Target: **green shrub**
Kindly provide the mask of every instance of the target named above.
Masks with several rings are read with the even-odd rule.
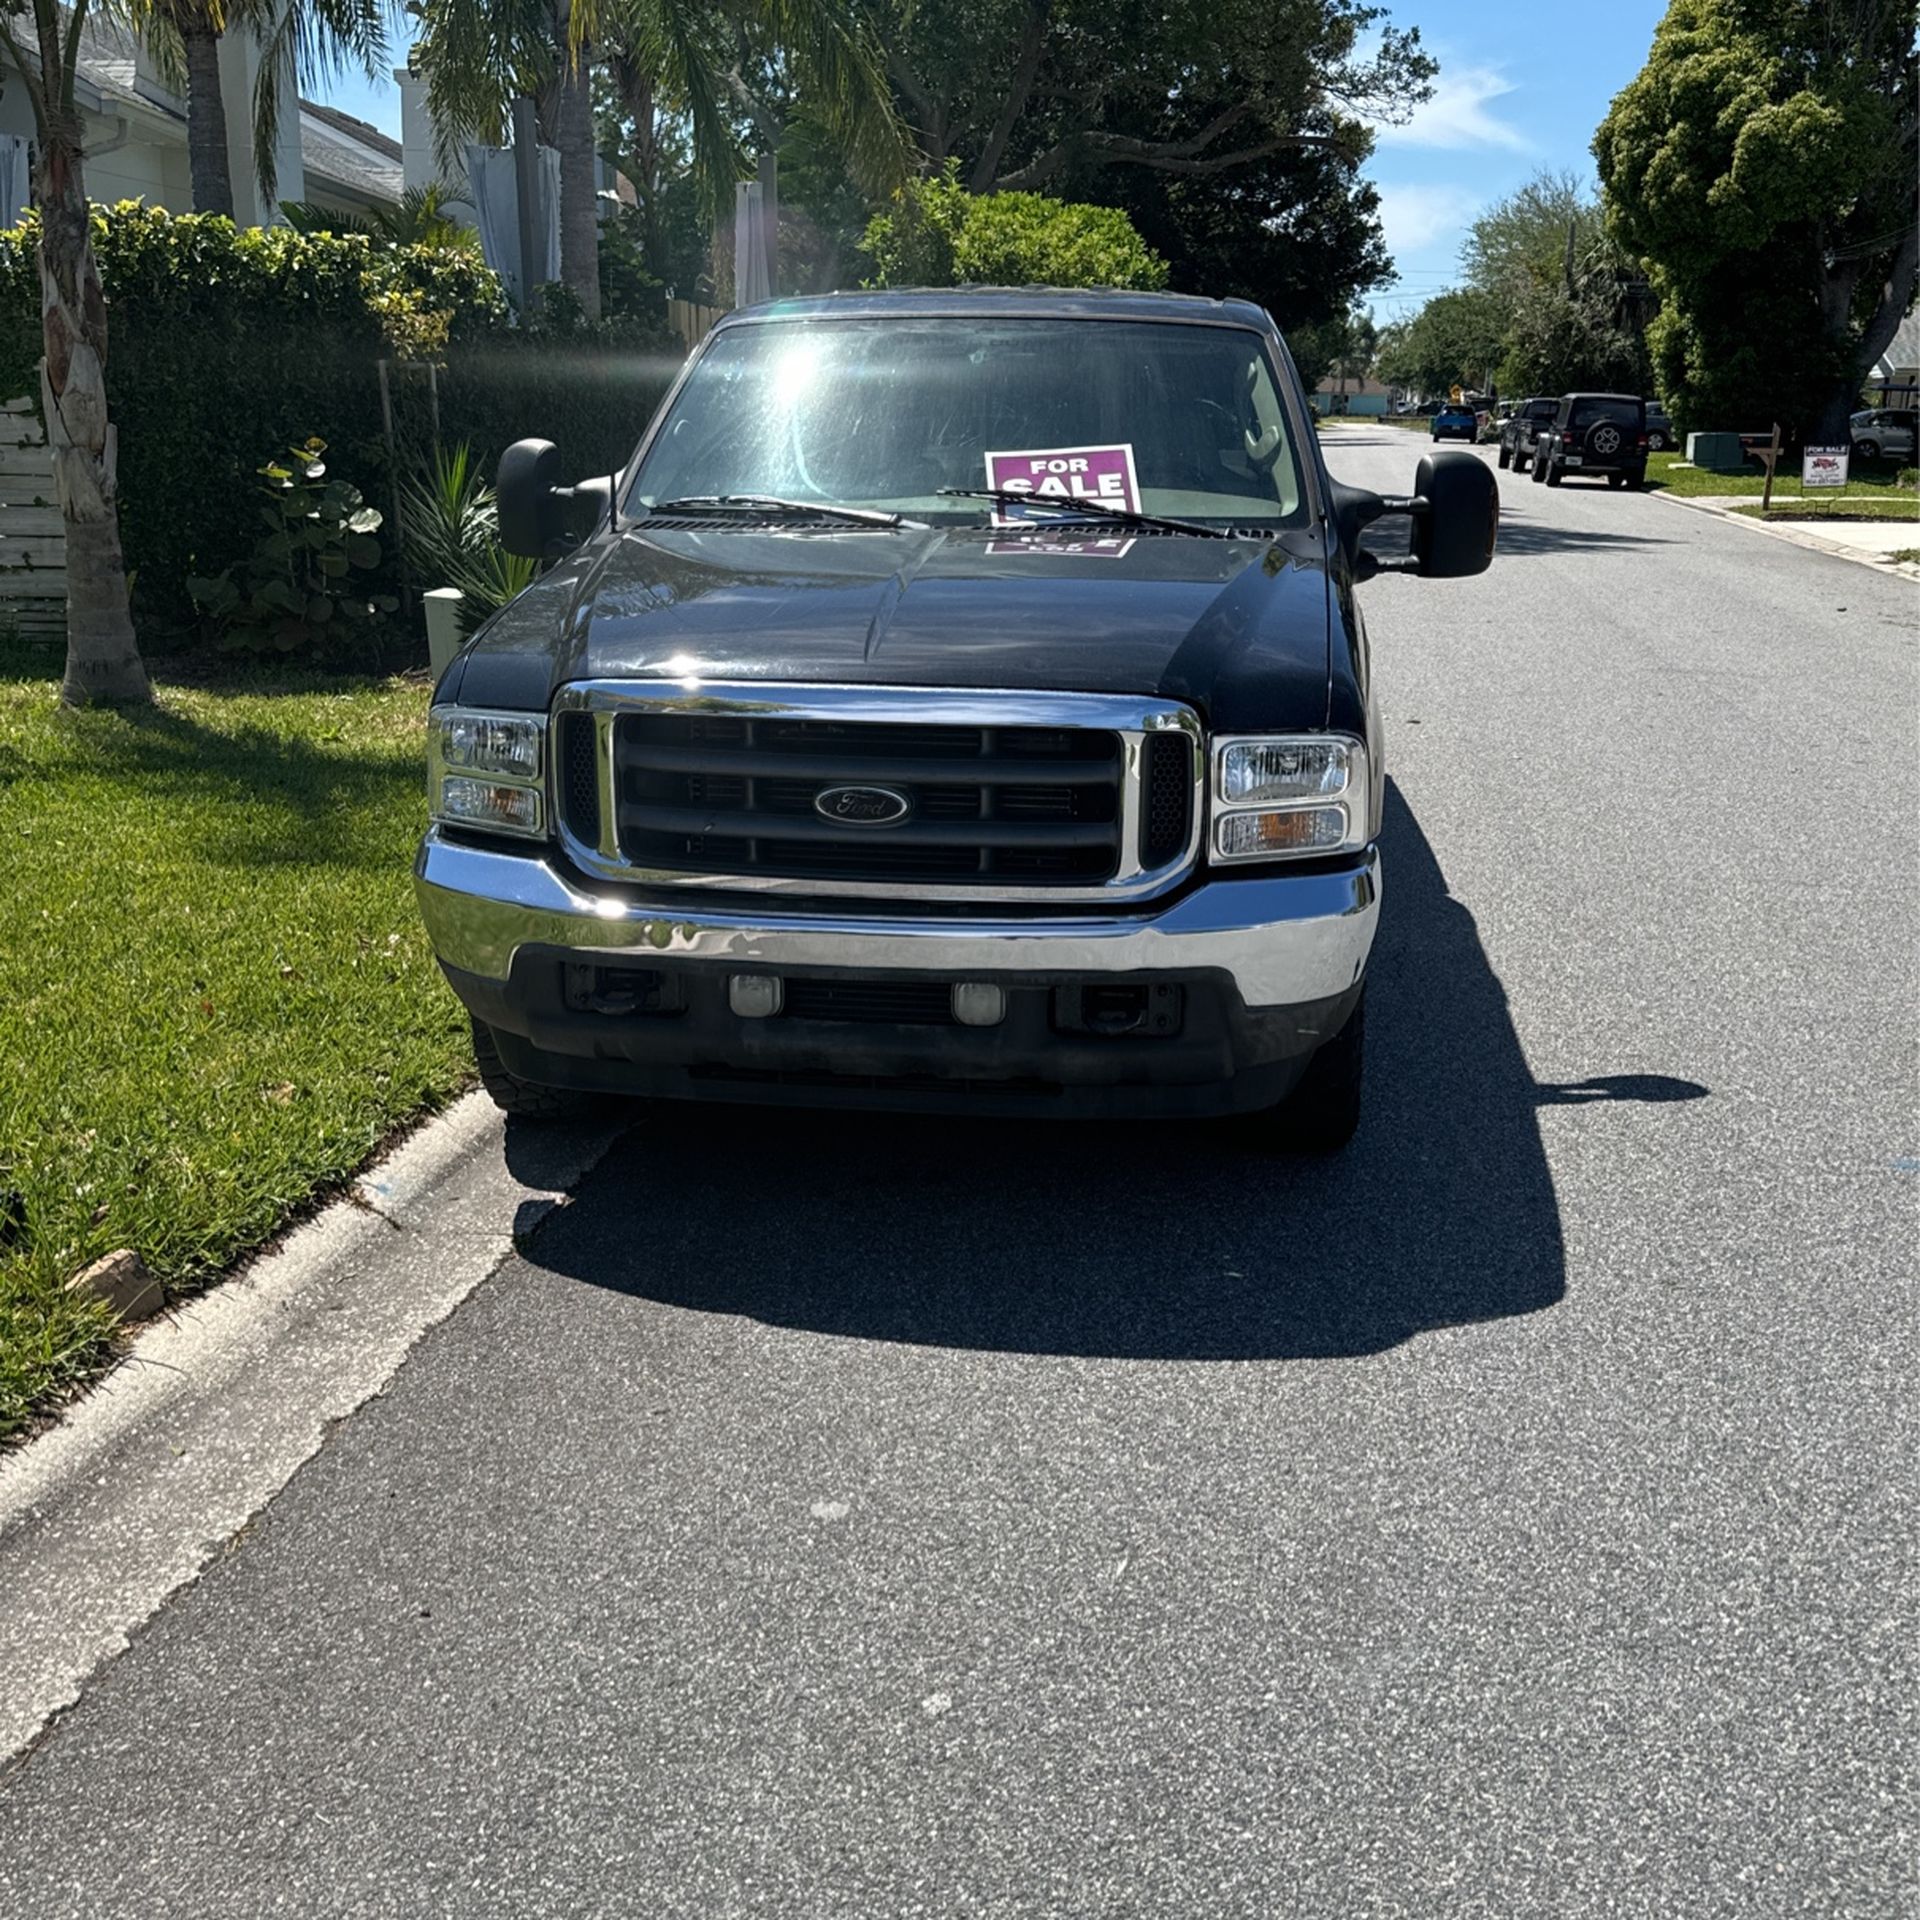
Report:
[[[132,202],[95,210],[94,241],[108,306],[110,403],[117,429],[121,527],[127,564],[137,575],[135,612],[146,644],[197,624],[186,580],[245,567],[259,526],[259,449],[297,444],[318,427],[329,443],[332,470],[382,507],[392,506],[398,478],[383,415],[378,363],[388,360],[393,439],[401,473],[423,469],[433,447],[435,398],[442,441],[468,441],[486,468],[513,439],[535,434],[556,442],[570,471],[583,477],[622,465],[678,366],[679,351],[648,323],[514,325],[498,279],[475,253],[381,242],[363,235],[237,229],[223,217],[181,216]],[[0,396],[37,395],[41,314],[32,217],[0,238]],[[375,589],[391,594],[401,585],[396,556],[388,554]]]
[[[498,540],[497,497],[464,441],[449,449],[436,449],[426,473],[404,478],[401,490],[402,517],[410,555],[423,583],[457,588],[462,594],[462,627],[468,631],[530,584],[537,570],[533,559],[507,553]]]
[[[1029,285],[1158,289],[1167,284],[1168,264],[1143,241],[1126,213],[1116,208],[1056,201],[1034,193],[969,194],[959,182],[957,164],[950,161],[941,175],[914,181],[896,192],[890,209],[873,217],[860,244],[876,266],[872,286]]]
[[[385,557],[377,534],[384,516],[366,504],[357,486],[328,474],[325,441],[310,438],[256,470],[263,481],[262,532],[244,566],[212,576],[189,576],[186,589],[222,645],[230,650],[299,653],[325,662],[339,658],[344,629],[397,611],[396,598],[370,592],[367,584]]]

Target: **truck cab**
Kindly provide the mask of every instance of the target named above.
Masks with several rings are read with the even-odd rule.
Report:
[[[1285,343],[1257,306],[1179,296],[1010,289],[875,293],[775,302],[726,316],[692,356],[620,474],[571,486],[546,442],[520,442],[500,463],[502,539],[549,566],[474,636],[436,688],[429,730],[430,825],[416,864],[418,899],[445,975],[471,1014],[483,1081],[506,1110],[540,1118],[600,1095],[1047,1114],[1245,1115],[1267,1139],[1317,1151],[1341,1146],[1359,1119],[1366,968],[1379,912],[1384,754],[1358,586],[1386,566],[1437,577],[1481,571],[1492,557],[1498,509],[1491,472],[1471,454],[1428,455],[1406,496],[1381,497],[1331,480]],[[1407,526],[1405,554],[1383,562],[1360,534],[1390,516]]]

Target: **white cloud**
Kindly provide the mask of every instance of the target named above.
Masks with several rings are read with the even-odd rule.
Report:
[[[1481,207],[1483,196],[1463,186],[1440,183],[1412,183],[1399,185],[1383,184],[1379,187],[1382,223],[1388,250],[1401,262],[1449,235],[1457,238]]]
[[[1406,125],[1375,125],[1379,145],[1454,150],[1497,148],[1516,152],[1530,152],[1533,144],[1517,129],[1489,111],[1490,104],[1517,89],[1496,67],[1455,65],[1443,62],[1432,99],[1415,109]]]

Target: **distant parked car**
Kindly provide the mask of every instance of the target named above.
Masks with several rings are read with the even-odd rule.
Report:
[[[1853,449],[1862,459],[1874,460],[1884,456],[1911,462],[1915,457],[1917,415],[1915,410],[1882,408],[1858,412],[1851,416],[1851,434]]]
[[[1671,421],[1662,404],[1649,400],[1646,404],[1645,410],[1649,452],[1663,452],[1675,444],[1675,435]]]
[[[1471,443],[1477,439],[1479,430],[1478,416],[1472,409],[1462,404],[1450,403],[1442,406],[1432,417],[1430,435],[1434,442],[1455,437]]]
[[[1533,397],[1519,404],[1502,426],[1497,464],[1502,468],[1510,467],[1518,473],[1526,473],[1532,464],[1539,432],[1556,417],[1560,401],[1551,397]]]
[[[1644,400],[1638,396],[1613,394],[1570,394],[1561,398],[1553,421],[1541,428],[1531,478],[1557,488],[1567,472],[1605,477],[1613,488],[1624,486],[1637,490],[1644,485],[1649,443]]]

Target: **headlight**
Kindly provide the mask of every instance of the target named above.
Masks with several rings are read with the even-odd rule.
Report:
[[[429,716],[429,808],[434,821],[522,837],[541,838],[546,829],[544,779],[546,719],[544,715],[486,713],[439,706]]]
[[[1361,742],[1344,735],[1238,736],[1215,741],[1212,758],[1212,858],[1227,863],[1321,856],[1363,850],[1371,838],[1371,800],[1366,751]]]

